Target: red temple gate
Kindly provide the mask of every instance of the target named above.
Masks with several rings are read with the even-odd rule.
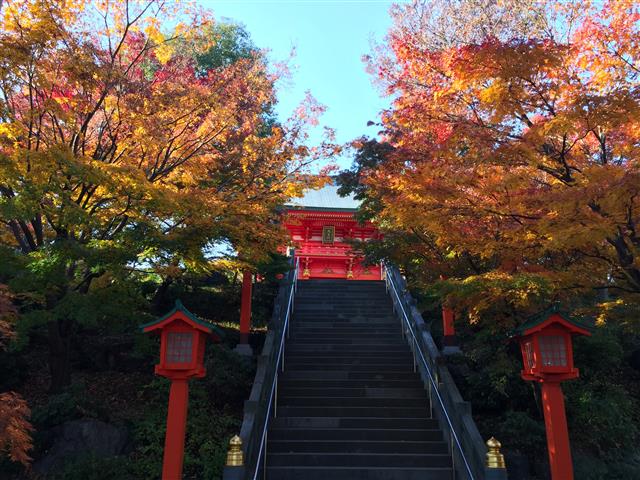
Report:
[[[350,240],[365,241],[380,238],[380,234],[372,223],[359,224],[355,219],[358,203],[351,197],[340,197],[337,193],[337,186],[329,185],[322,189],[308,192],[303,198],[288,206],[285,224],[290,233],[295,252],[295,257],[299,258],[300,264],[299,279],[324,278],[338,278],[354,280],[381,280],[381,269],[379,265],[364,265],[363,258],[352,251]]]

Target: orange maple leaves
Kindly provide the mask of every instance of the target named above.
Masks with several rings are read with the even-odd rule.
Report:
[[[6,452],[11,460],[27,465],[31,459],[27,452],[32,449],[32,442],[30,434],[33,428],[28,420],[30,414],[30,410],[25,400],[14,392],[8,392],[4,393],[0,393],[0,453]]]
[[[397,18],[378,72],[394,97],[394,107],[383,114],[387,139],[396,149],[367,179],[373,192],[384,201],[380,219],[388,225],[430,237],[441,251],[481,258],[488,273],[508,263],[515,272],[533,271],[552,282],[558,293],[608,287],[619,293],[640,294],[640,239],[636,234],[640,193],[640,148],[637,143],[640,114],[640,16],[637,2],[611,1],[600,7],[569,1],[561,12],[552,9],[552,1],[539,13],[547,18],[525,35],[505,28],[476,35],[457,33],[456,41],[429,40],[429,32],[420,30],[420,23],[408,13],[420,7],[406,7]],[[434,13],[422,12],[427,18]]]
[[[32,449],[32,443],[30,433],[33,429],[29,421],[30,411],[26,402],[21,396],[14,392],[0,393],[0,453],[7,453],[10,459],[25,465],[31,460],[27,452]],[[0,284],[0,349],[5,346],[4,342],[14,336],[13,325],[17,311],[8,290],[5,285]]]

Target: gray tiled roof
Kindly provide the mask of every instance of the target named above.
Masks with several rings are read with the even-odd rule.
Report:
[[[340,196],[337,191],[339,186],[329,184],[318,190],[307,190],[302,198],[294,198],[285,205],[289,207],[329,210],[355,210],[359,208],[361,202],[357,200],[351,195],[344,197]]]

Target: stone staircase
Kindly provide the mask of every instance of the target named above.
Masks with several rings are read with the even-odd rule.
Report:
[[[286,344],[285,373],[279,376],[276,418],[270,422],[267,445],[267,480],[450,480],[453,474],[450,454],[437,420],[430,418],[429,399],[418,373],[414,373],[412,355],[406,341],[402,338],[399,320],[393,314],[391,301],[381,281],[309,280],[299,282],[290,337]]]

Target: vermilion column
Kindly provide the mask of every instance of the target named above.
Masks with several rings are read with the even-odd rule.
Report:
[[[241,301],[240,330],[240,344],[248,344],[250,327],[251,317],[252,282],[252,275],[250,271],[244,271],[243,275]]]
[[[442,309],[443,324],[444,342],[444,346],[451,346],[456,344],[455,336],[454,317],[454,312],[452,308],[447,307],[443,306]]]
[[[184,448],[188,403],[188,379],[173,379],[171,384],[167,418],[167,427],[165,441],[162,480],[181,480],[184,455]]]
[[[444,346],[452,346],[456,344],[455,339],[454,312],[452,308],[442,305],[443,330],[444,338],[443,340]],[[444,275],[440,275],[440,279],[444,281],[448,278]]]
[[[561,387],[559,382],[545,380],[541,382],[542,398],[550,464],[552,480],[573,480],[573,470],[567,424],[565,412],[564,398]]]

